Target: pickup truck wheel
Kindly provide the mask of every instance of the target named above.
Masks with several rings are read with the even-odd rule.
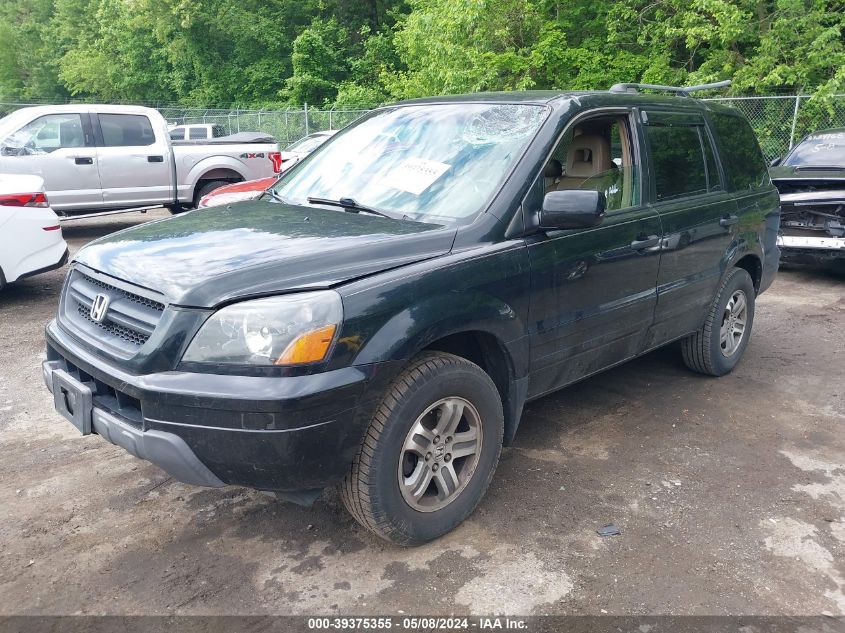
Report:
[[[755,304],[755,290],[750,275],[744,269],[733,268],[721,284],[701,330],[682,341],[682,353],[685,364],[694,371],[713,376],[722,376],[733,370],[744,352],[751,335]]]
[[[474,510],[488,487],[500,455],[504,428],[502,403],[494,383],[482,369],[468,360],[447,353],[424,353],[416,358],[393,382],[372,420],[350,471],[340,486],[341,497],[346,507],[357,521],[380,537],[401,545],[417,545],[433,540],[455,528]]]
[[[193,207],[196,208],[203,197],[209,193],[217,189],[230,184],[227,180],[211,180],[209,181],[205,181],[202,185],[197,188],[194,198]]]

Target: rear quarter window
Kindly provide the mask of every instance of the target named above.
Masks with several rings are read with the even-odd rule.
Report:
[[[749,124],[743,117],[724,113],[711,113],[710,116],[720,150],[721,161],[732,190],[753,190],[770,184],[767,166],[755,134]]]

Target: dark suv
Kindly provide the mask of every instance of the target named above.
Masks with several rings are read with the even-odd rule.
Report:
[[[685,97],[635,94],[626,85],[607,92],[486,94],[409,101],[378,109],[341,132],[289,172],[259,200],[190,213],[120,232],[94,242],[78,252],[63,288],[57,318],[47,326],[47,359],[42,369],[58,410],[85,434],[94,432],[187,483],[208,486],[243,485],[307,504],[334,484],[354,517],[377,535],[404,545],[434,540],[460,523],[479,503],[493,475],[502,447],[515,437],[524,403],[678,339],[687,365],[702,374],[721,376],[735,367],[750,339],[756,297],[776,276],[779,202],[751,128],[735,111]]]

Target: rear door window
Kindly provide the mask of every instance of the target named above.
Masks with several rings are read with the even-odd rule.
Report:
[[[207,128],[202,128],[194,127],[189,129],[189,140],[203,140],[208,138]]]
[[[97,114],[102,131],[103,141],[103,147],[149,146],[155,143],[155,135],[148,117],[142,115],[124,114]]]
[[[646,135],[653,173],[655,195],[657,201],[668,200],[683,196],[691,196],[724,189],[717,164],[715,149],[702,117],[694,114],[659,113],[647,112]]]

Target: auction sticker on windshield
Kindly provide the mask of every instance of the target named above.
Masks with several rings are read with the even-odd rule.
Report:
[[[415,195],[419,195],[435,182],[439,177],[449,169],[452,165],[436,161],[419,158],[407,158],[397,167],[386,174],[384,181],[386,185]]]

